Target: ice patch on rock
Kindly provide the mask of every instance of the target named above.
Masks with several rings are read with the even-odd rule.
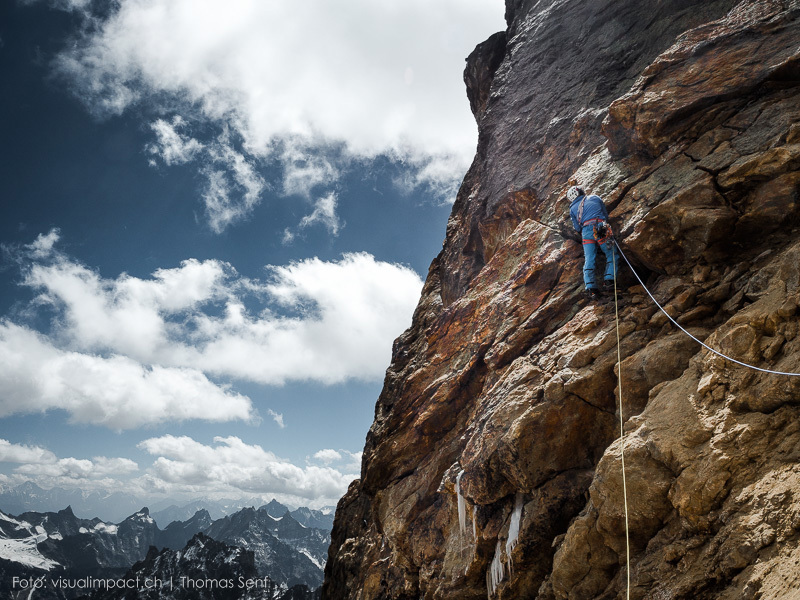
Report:
[[[509,560],[509,567],[511,567],[511,555],[518,542],[523,504],[523,497],[521,493],[516,493],[515,504],[510,521],[508,537],[506,544],[506,554]]]
[[[487,583],[488,599],[492,597],[504,576],[504,568],[501,560],[502,548],[502,543],[498,539],[494,557],[490,565],[489,571],[487,573]]]
[[[456,477],[455,489],[457,497],[458,516],[459,522],[459,528],[462,538],[466,536],[466,502],[464,497],[461,492],[460,482],[465,470],[461,470]]]

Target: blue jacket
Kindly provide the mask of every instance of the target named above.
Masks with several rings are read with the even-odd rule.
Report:
[[[597,219],[608,220],[608,212],[601,198],[596,195],[590,195],[586,197],[582,218],[582,222],[578,224],[578,213],[581,202],[585,196],[580,196],[573,201],[570,206],[570,215],[573,226],[576,231],[580,232],[583,224],[590,220]]]

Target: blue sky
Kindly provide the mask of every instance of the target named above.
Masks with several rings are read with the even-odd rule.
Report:
[[[122,489],[145,498],[260,495],[314,507],[334,503],[355,474],[394,338],[408,326],[429,262],[440,248],[452,199],[475,150],[476,132],[462,83],[463,60],[476,44],[504,26],[500,0],[258,2],[254,0],[120,0],[111,11],[91,0],[8,0],[0,5],[0,176],[2,265],[0,276],[0,484],[8,487],[30,479],[47,488]]]

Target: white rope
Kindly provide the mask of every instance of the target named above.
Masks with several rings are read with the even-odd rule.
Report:
[[[786,372],[776,371],[762,368],[748,364],[730,357],[712,348],[691,334],[684,328],[671,316],[664,309],[650,292],[623,252],[615,238],[614,243],[635,276],[649,296],[660,310],[666,315],[669,320],[685,334],[708,350],[717,355],[739,365],[761,372],[779,375],[792,376],[800,376],[800,373]],[[615,285],[615,294],[616,292],[616,283]]]
[[[618,371],[619,401],[620,439],[620,450],[621,458],[625,522],[626,546],[626,562],[627,586],[626,599],[630,600],[630,572],[631,574],[630,561],[629,519],[628,514],[627,491],[624,452],[624,429],[623,406],[622,374],[621,371],[621,346],[619,330],[619,316],[617,292],[617,272],[615,254],[612,250],[612,258],[614,278],[614,293],[618,360],[617,367]]]

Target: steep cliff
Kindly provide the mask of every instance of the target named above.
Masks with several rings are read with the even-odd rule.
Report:
[[[630,517],[632,598],[695,599],[786,598],[800,593],[800,379],[748,370],[708,352],[670,324],[624,265],[619,277],[624,437],[619,439],[616,329],[614,303],[589,303],[581,297],[581,245],[564,237],[566,181],[573,178],[605,199],[623,249],[665,310],[699,339],[739,360],[777,371],[800,372],[800,340],[797,317],[800,291],[800,0],[676,0],[648,3],[625,0],[506,0],[507,30],[480,44],[468,59],[464,82],[479,128],[478,150],[453,207],[442,252],[433,262],[411,328],[397,340],[365,449],[361,475],[338,505],[323,593],[325,599],[618,598],[626,593],[626,552],[620,457],[624,443]]]

